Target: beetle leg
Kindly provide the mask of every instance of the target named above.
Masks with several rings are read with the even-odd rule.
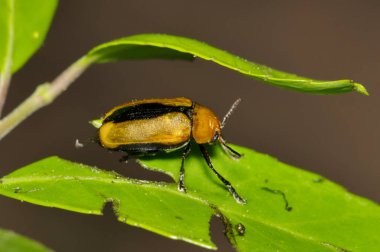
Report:
[[[128,155],[126,155],[122,156],[119,160],[119,162],[124,163],[128,163],[129,157]]]
[[[186,188],[184,184],[184,162],[186,158],[190,152],[190,141],[185,147],[182,156],[180,172],[178,187],[178,190],[184,192],[186,192]]]
[[[219,138],[221,146],[224,151],[229,157],[234,159],[238,159],[242,157],[242,154],[239,153],[226,144],[226,141],[222,138],[221,137]]]
[[[214,168],[209,155],[204,145],[200,144],[199,145],[200,149],[205,160],[209,167],[217,176],[224,184],[237,202],[241,204],[245,204],[246,202],[247,201],[238,195],[238,194],[229,181],[227,180],[220,174]]]
[[[227,155],[234,159],[238,159],[242,157],[242,155],[233,149],[229,146],[224,143],[221,144],[221,145],[223,149]]]

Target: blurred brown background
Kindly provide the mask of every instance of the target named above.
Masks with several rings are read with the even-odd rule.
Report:
[[[350,78],[365,84],[372,96],[365,97],[355,93],[336,96],[323,96],[287,91],[263,84],[209,62],[197,60],[193,63],[155,60],[117,63],[94,66],[50,106],[39,111],[17,128],[0,143],[1,176],[29,163],[50,155],[54,155],[116,171],[131,177],[170,181],[166,176],[149,172],[135,165],[124,166],[118,162],[119,155],[109,153],[92,144],[81,150],[73,148],[76,137],[83,141],[92,137],[96,131],[87,123],[113,106],[137,98],[186,96],[212,108],[222,117],[236,98],[240,97],[244,100],[225,128],[224,134],[229,141],[272,155],[282,161],[320,174],[343,185],[352,192],[380,202],[380,118],[377,112],[380,104],[379,70],[380,54],[380,2],[340,0],[328,1],[256,1],[127,1],[123,0],[93,1],[65,0],[61,2],[44,46],[13,79],[5,111],[8,112],[29,95],[39,83],[51,80],[70,64],[97,44],[124,36],[139,33],[166,33],[196,38],[256,62],[301,75],[322,79]],[[144,230],[117,222],[110,207],[106,207],[105,216],[94,216],[41,207],[0,197],[0,226],[30,236],[58,251],[207,251],[181,241],[173,241]],[[216,218],[212,222],[212,234],[221,251],[233,251],[222,234],[222,224]]]

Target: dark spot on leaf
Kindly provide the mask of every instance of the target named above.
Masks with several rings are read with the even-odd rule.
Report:
[[[18,193],[22,190],[21,189],[20,187],[16,187],[14,188],[13,189],[14,193]]]
[[[324,178],[320,177],[316,178],[312,180],[314,183],[322,183],[326,180]]]
[[[175,216],[176,219],[183,220],[183,218],[179,216]]]
[[[243,236],[245,233],[245,226],[241,223],[239,223],[235,225],[235,229],[240,236]]]
[[[262,187],[261,189],[274,194],[278,194],[281,195],[285,203],[285,210],[291,212],[293,208],[290,206],[289,205],[289,204],[286,197],[285,193],[280,190],[272,189],[271,189],[267,187]]]
[[[270,180],[266,179],[265,178],[264,183],[268,183],[269,181]]]

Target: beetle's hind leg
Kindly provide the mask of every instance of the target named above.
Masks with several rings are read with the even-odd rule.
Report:
[[[199,145],[199,146],[203,156],[207,163],[209,167],[217,176],[224,184],[237,202],[241,204],[246,204],[246,200],[239,196],[238,194],[229,181],[227,180],[220,174],[214,168],[209,155],[204,145],[200,144]]]
[[[182,155],[181,165],[179,179],[178,186],[178,190],[184,192],[186,192],[186,188],[184,184],[184,163],[186,158],[189,154],[191,150],[190,147],[190,142],[185,146],[184,151]]]

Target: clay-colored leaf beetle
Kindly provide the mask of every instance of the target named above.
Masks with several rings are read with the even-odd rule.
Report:
[[[213,111],[187,98],[172,98],[170,99],[147,99],[134,101],[120,105],[112,109],[108,112],[100,119],[92,122],[95,127],[99,128],[98,135],[99,144],[106,149],[125,152],[129,156],[140,156],[152,154],[162,151],[168,152],[179,149],[183,149],[178,186],[179,190],[185,192],[186,190],[184,183],[184,162],[190,151],[190,140],[193,139],[198,145],[203,156],[209,167],[224,184],[237,202],[243,204],[247,202],[241,197],[240,197],[229,181],[224,178],[214,167],[204,144],[212,144],[218,142],[229,156],[233,158],[241,158],[240,154],[227,145],[221,134],[221,130],[226,120],[240,101],[240,99],[235,102],[221,123]]]

